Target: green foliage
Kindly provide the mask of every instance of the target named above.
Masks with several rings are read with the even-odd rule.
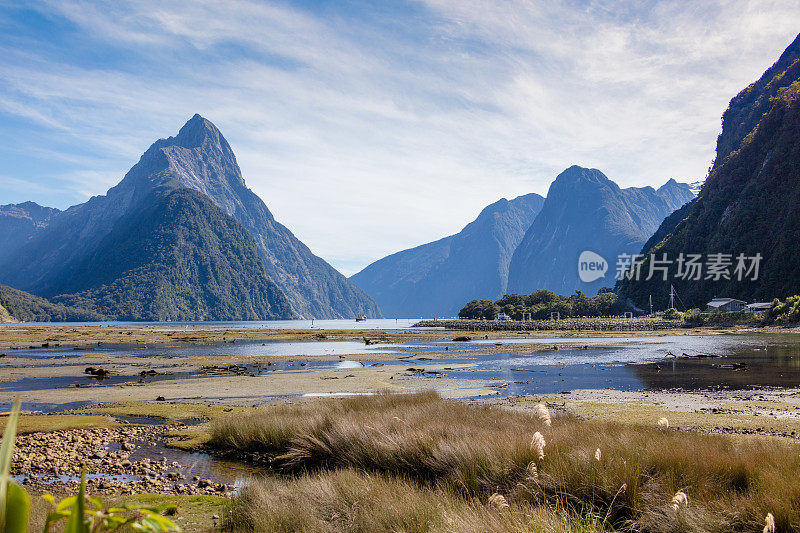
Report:
[[[526,313],[530,313],[532,319],[538,320],[550,319],[551,313],[558,312],[562,317],[594,317],[618,315],[628,311],[627,305],[613,292],[602,292],[592,298],[579,291],[570,296],[563,296],[549,290],[538,290],[529,295],[509,294],[494,302],[490,300],[474,300],[468,303],[459,313],[459,318],[474,319],[494,319],[497,314],[501,312],[509,315],[512,319],[521,320]]]
[[[489,320],[494,319],[497,314],[501,312],[500,307],[491,300],[471,300],[459,313],[459,318],[481,319],[485,319]]]
[[[686,324],[691,326],[714,325],[753,324],[762,324],[766,322],[761,314],[744,311],[727,312],[723,310],[719,310],[712,312],[703,312],[698,309],[692,309],[683,314],[683,318]]]
[[[667,320],[679,320],[683,318],[683,315],[674,308],[669,308],[664,311],[663,318]]]
[[[778,299],[774,299],[770,308],[765,314],[765,321],[769,323],[788,324],[796,324],[800,322],[800,295],[795,295],[786,298],[783,302]]]
[[[21,322],[29,322],[100,321],[105,318],[97,312],[81,308],[68,306],[58,303],[54,303],[48,300],[4,285],[0,285],[0,308],[5,308],[12,318]]]
[[[54,525],[66,521],[64,533],[83,533],[106,532],[129,529],[134,531],[148,533],[179,532],[180,528],[163,514],[175,512],[175,506],[171,504],[163,504],[156,507],[142,507],[133,505],[105,508],[101,499],[85,496],[85,474],[82,474],[80,486],[78,495],[65,498],[56,504],[55,499],[50,494],[44,497],[54,506],[54,510],[48,515],[45,527],[45,533],[49,532]]]
[[[200,193],[187,189],[178,189],[143,204],[150,206],[121,223],[97,246],[95,251],[56,283],[62,290],[75,292],[54,297],[53,301],[92,309],[120,320],[258,320],[291,318],[292,311],[283,293],[269,278],[257,252],[255,242],[245,228]]]
[[[699,309],[690,309],[683,314],[683,318],[685,322],[689,325],[702,325],[704,321],[702,313]]]
[[[9,533],[25,533],[27,530],[27,523],[30,511],[31,504],[30,497],[26,490],[14,482],[10,482],[7,486],[5,528],[3,531]]]
[[[26,491],[14,482],[10,476],[10,472],[13,454],[13,450],[20,409],[20,401],[16,400],[14,404],[5,429],[0,447],[0,531],[7,533],[25,533],[27,529],[27,524],[30,508],[30,498]]]
[[[746,311],[737,311],[733,312],[719,311],[704,314],[704,323],[709,324],[750,324],[759,321],[760,316]]]

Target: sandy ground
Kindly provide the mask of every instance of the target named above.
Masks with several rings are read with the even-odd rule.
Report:
[[[284,396],[354,394],[381,391],[410,392],[437,387],[445,397],[461,397],[495,393],[489,389],[479,389],[472,380],[448,380],[443,388],[431,382],[438,378],[419,375],[398,367],[342,369],[317,371],[287,372],[278,371],[255,376],[241,375],[214,376],[158,381],[145,384],[137,384],[134,376],[128,384],[111,386],[100,385],[83,387],[58,388],[0,394],[0,400],[10,401],[14,397],[20,397],[24,402],[63,403],[86,401],[95,402],[153,401],[162,396],[167,401],[181,401],[199,403],[217,403],[227,405],[255,405],[269,402]],[[435,365],[417,365],[413,367],[436,371],[442,368]]]

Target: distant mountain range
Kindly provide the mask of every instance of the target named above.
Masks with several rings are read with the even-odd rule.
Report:
[[[155,142],[114,188],[64,212],[43,210],[30,202],[0,209],[0,235],[13,231],[15,235],[0,261],[0,282],[62,303],[78,305],[110,317],[132,320],[221,320],[289,318],[295,316],[323,318],[351,318],[361,313],[375,318],[381,314],[373,300],[305,246],[287,228],[275,221],[266,206],[245,184],[231,148],[216,126],[197,114],[183,126],[177,136]]]
[[[507,283],[509,262],[515,249],[542,206],[544,199],[536,194],[529,194],[509,200],[502,199],[484,208],[477,218],[458,233],[427,244],[393,254],[373,263],[349,279],[373,296],[386,317],[455,316],[465,302],[474,298],[496,299],[505,293]]]
[[[52,218],[60,213],[58,209],[41,206],[33,202],[26,202],[17,204],[0,205],[0,263],[10,257],[22,246],[30,240],[37,231],[46,227],[50,222]]]
[[[532,194],[492,203],[459,233],[380,259],[348,280],[317,256],[273,218],[266,206],[245,184],[231,148],[214,125],[197,114],[173,137],[155,142],[119,184],[105,194],[63,211],[28,203],[0,206],[0,282],[11,287],[0,286],[0,318],[62,320],[66,317],[104,317],[135,320],[262,319],[291,317],[348,318],[360,314],[391,317],[454,316],[467,301],[546,289],[565,294],[580,290],[589,294],[614,283],[619,254],[666,254],[672,261],[680,254],[762,255],[758,279],[680,279],[674,263],[665,282],[660,278],[619,281],[617,292],[642,307],[652,294],[655,302],[666,302],[670,285],[674,285],[685,306],[701,306],[715,295],[763,301],[800,292],[800,255],[796,248],[800,235],[800,35],[762,77],[733,98],[725,113],[715,161],[706,182],[685,184],[670,180],[659,188],[621,188],[598,170],[572,166],[557,176],[545,198]],[[577,259],[583,251],[592,251],[607,261],[606,275],[591,282],[580,281]]]
[[[678,276],[677,265],[672,265],[666,283],[660,278],[645,280],[622,280],[618,286],[619,292],[641,306],[651,297],[662,306],[667,301],[670,285],[674,285],[684,306],[703,306],[715,296],[761,301],[800,293],[800,253],[797,248],[800,237],[800,34],[762,77],[733,98],[723,116],[722,131],[718,138],[715,162],[697,200],[666,220],[643,250],[644,254],[665,254],[674,261],[681,254],[700,254],[706,264],[709,254],[729,254],[728,276],[717,276],[704,271],[698,279],[684,279]],[[739,279],[735,271],[739,254],[747,258],[762,254],[757,280],[750,274]],[[753,261],[745,260],[745,268],[749,268]],[[649,268],[647,260],[642,268]]]
[[[657,190],[650,187],[622,189],[598,170],[573,166],[560,173],[551,185],[541,211],[527,231],[511,260],[507,292],[528,294],[537,289],[548,289],[560,294],[570,294],[576,290],[594,295],[601,286],[614,286],[617,257],[621,254],[635,254],[656,230],[664,219],[674,211],[693,199],[694,195],[689,185],[670,180]],[[583,251],[592,251],[604,258],[608,267],[605,277],[589,283],[580,281],[578,273],[578,258]]]
[[[657,190],[650,187],[621,189],[598,170],[573,166],[561,173],[552,184],[546,199],[532,193],[510,201],[503,199],[485,208],[477,218],[457,234],[385,257],[353,276],[351,280],[373,296],[388,317],[455,316],[467,301],[475,299],[496,299],[507,293],[530,293],[543,287],[566,295],[578,290],[593,294],[604,285],[613,287],[616,257],[620,253],[636,254],[666,216],[694,198],[692,186],[671,180]],[[607,277],[585,284],[577,277],[578,257],[583,250],[593,250],[610,262]]]

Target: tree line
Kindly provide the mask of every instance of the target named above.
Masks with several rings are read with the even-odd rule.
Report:
[[[596,296],[588,296],[579,290],[569,296],[560,295],[550,290],[540,289],[528,295],[512,294],[506,295],[496,301],[490,300],[473,300],[466,304],[459,312],[459,318],[492,320],[502,313],[507,315],[515,320],[522,320],[524,316],[530,313],[530,318],[536,320],[550,319],[552,313],[559,313],[560,317],[596,317],[620,315],[629,310],[627,304],[610,289],[602,288]]]

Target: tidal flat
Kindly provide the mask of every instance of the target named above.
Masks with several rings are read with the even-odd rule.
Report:
[[[632,431],[650,431],[662,417],[668,419],[670,432],[710,433],[709,438],[738,439],[775,439],[795,447],[800,432],[800,337],[792,330],[704,329],[672,332],[542,333],[501,332],[473,334],[437,329],[287,331],[221,328],[6,326],[0,332],[0,402],[8,406],[14,398],[22,398],[24,414],[12,473],[34,493],[74,491],[81,462],[86,466],[90,491],[111,498],[212,498],[214,505],[193,505],[199,514],[186,517],[201,530],[221,526],[230,510],[246,515],[242,497],[254,498],[263,485],[308,492],[308,483],[338,483],[343,480],[326,478],[326,465],[315,480],[299,481],[274,464],[275,449],[234,440],[220,447],[220,429],[232,420],[271,419],[288,409],[299,415],[318,406],[334,406],[394,394],[401,398],[434,390],[438,400],[485,411],[489,425],[506,411],[532,417],[540,404],[546,405],[554,417],[594,432],[598,424],[617,424]],[[465,509],[448,490],[439,496],[467,514],[492,512],[491,506]],[[595,530],[618,529],[617,521]],[[248,529],[232,521],[227,527]]]

